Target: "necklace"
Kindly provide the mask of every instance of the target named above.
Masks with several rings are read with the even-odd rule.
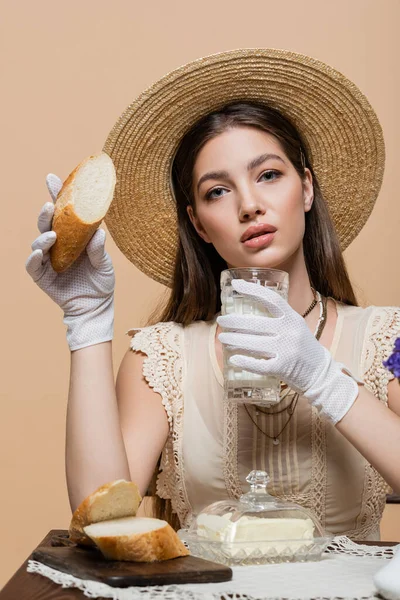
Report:
[[[259,407],[255,407],[255,414],[257,417],[260,412],[266,415],[275,415],[288,411],[289,417],[280,432],[274,436],[268,435],[264,430],[260,428],[258,424],[252,417],[246,405],[244,403],[244,407],[250,419],[259,431],[264,435],[270,439],[272,439],[274,445],[278,445],[280,442],[278,438],[281,435],[288,425],[294,413],[299,397],[299,393],[295,393],[290,403],[284,408],[278,411],[274,411],[272,412],[263,410]],[[317,340],[319,340],[325,325],[327,316],[327,299],[321,296],[321,294],[312,288],[314,296],[314,300],[302,316],[303,318],[309,314],[318,301],[320,305],[320,316],[314,334]],[[290,394],[290,389],[286,384],[282,384],[282,387],[285,393],[281,400],[285,399]]]
[[[307,309],[302,315],[303,319],[304,318],[312,311],[315,306],[317,302],[317,294],[315,289],[313,288],[311,288],[313,293],[313,300],[310,305]]]

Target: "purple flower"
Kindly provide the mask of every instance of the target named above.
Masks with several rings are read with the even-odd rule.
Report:
[[[399,381],[400,384],[400,338],[397,338],[394,347],[393,352],[386,361],[383,361],[383,366],[389,370]]]

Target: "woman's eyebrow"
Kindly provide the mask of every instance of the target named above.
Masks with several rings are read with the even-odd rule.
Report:
[[[250,171],[260,165],[267,160],[272,159],[277,159],[286,164],[282,157],[278,155],[269,153],[265,153],[253,159],[247,166],[247,170]],[[228,179],[229,175],[228,171],[213,171],[204,174],[200,178],[197,185],[197,190],[199,190],[200,186],[204,181],[212,179]]]
[[[286,164],[282,157],[278,155],[269,153],[265,153],[265,154],[259,156],[254,159],[248,164],[247,169],[249,171],[257,167],[267,160],[271,159],[275,159],[279,160],[285,164]]]

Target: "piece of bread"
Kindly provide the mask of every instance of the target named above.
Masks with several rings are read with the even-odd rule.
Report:
[[[154,518],[138,517],[132,517],[106,521],[90,525],[84,528],[85,533],[94,541],[101,551],[105,558],[112,560],[142,562],[162,561],[190,554],[174,530],[166,521]]]
[[[84,527],[91,524],[123,517],[130,517],[136,515],[140,503],[142,499],[137,486],[134,482],[128,481],[121,479],[106,484],[100,487],[87,497],[82,502],[73,513],[69,529],[69,538],[72,542],[83,545],[93,546],[94,542],[85,534]]]
[[[50,250],[50,258],[53,269],[57,272],[62,272],[70,267],[83,251],[106,214],[113,198],[116,181],[116,175],[114,165],[111,159],[104,151],[99,154],[90,156],[81,162],[72,172],[65,181],[56,199],[54,215],[52,223],[52,229],[57,235],[56,241]]]

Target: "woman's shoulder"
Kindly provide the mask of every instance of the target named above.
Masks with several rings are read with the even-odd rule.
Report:
[[[387,359],[392,351],[395,339],[400,336],[400,306],[392,305],[376,306],[378,305],[369,305],[364,307],[347,305],[342,303],[337,303],[338,313],[342,312],[343,324],[342,330],[344,335],[348,334],[352,338],[352,343],[360,345],[362,349],[362,357],[368,367],[375,363],[375,368],[381,368],[382,361]]]
[[[384,306],[370,305],[364,307],[360,306],[354,306],[336,302],[338,314],[338,319],[341,320],[340,325],[341,336],[347,344],[351,344],[360,349],[362,356],[367,357],[375,356],[378,362],[387,358],[393,347],[395,339],[400,336],[400,307],[388,305]]]
[[[160,322],[146,325],[142,327],[137,327],[129,329],[126,333],[131,336],[130,347],[133,350],[145,352],[147,354],[153,354],[158,348],[176,346],[178,345],[180,333],[182,328],[182,324],[172,321]]]
[[[182,327],[182,325],[173,321],[162,321],[158,322],[139,327],[135,327],[131,328],[126,333],[131,336],[135,336],[139,332],[144,332],[148,333],[158,331],[167,331],[177,327]]]
[[[363,378],[372,393],[386,404],[388,400],[387,389],[388,382],[395,377],[383,365],[393,351],[396,338],[400,337],[400,306],[380,306],[372,305],[365,308],[364,310],[366,317],[365,326],[361,331],[363,340],[361,356],[360,359],[363,372]]]
[[[379,306],[375,305],[359,306],[354,306],[335,300],[338,313],[340,312],[345,319],[350,320],[355,320],[377,326],[387,325],[396,327],[396,324],[399,323],[400,317],[400,306],[393,305]]]
[[[365,309],[368,316],[366,323],[366,337],[375,339],[378,342],[390,349],[391,349],[395,338],[400,336],[400,306],[380,306],[372,305]]]
[[[139,350],[143,351],[143,348],[147,348],[152,345],[165,346],[171,347],[178,349],[182,339],[187,338],[193,335],[197,337],[202,332],[207,332],[215,322],[215,318],[210,321],[198,320],[186,325],[173,321],[158,322],[141,327],[130,328],[126,333],[132,337],[130,344],[131,348],[135,350]]]
[[[207,328],[211,327],[214,322],[215,324],[216,317],[219,315],[215,315],[213,319],[209,321],[201,320],[194,321],[189,324],[185,325],[174,321],[162,321],[151,324],[146,325],[142,327],[135,327],[128,330],[126,334],[133,336],[138,332],[144,332],[148,333],[155,332],[164,332],[174,330],[188,330],[203,328]]]

